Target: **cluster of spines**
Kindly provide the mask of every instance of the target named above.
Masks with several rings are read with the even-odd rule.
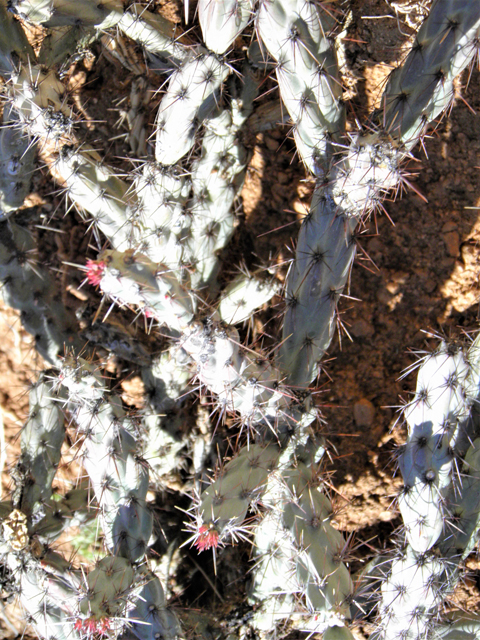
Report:
[[[73,130],[73,123],[70,110],[64,101],[65,87],[53,70],[46,69],[43,65],[36,64],[32,61],[13,73],[10,80],[11,105],[15,110],[29,135],[35,138],[52,141],[57,141],[70,136]]]
[[[253,426],[257,423],[271,423],[271,428],[275,430],[279,421],[283,423],[293,422],[297,419],[285,412],[292,403],[290,393],[282,387],[278,373],[269,361],[242,351],[238,332],[234,327],[223,324],[214,317],[210,320],[191,322],[194,318],[194,300],[189,292],[168,269],[161,265],[156,265],[145,257],[131,253],[122,254],[114,251],[105,251],[96,262],[91,262],[87,270],[90,283],[100,285],[103,292],[118,303],[139,308],[145,315],[167,325],[168,329],[181,331],[181,345],[197,364],[197,379],[217,396],[220,408],[240,413],[243,422]],[[223,309],[228,308],[228,298],[226,294],[222,299]],[[237,290],[230,290],[229,295],[234,296]],[[260,296],[256,302],[263,303],[264,298]]]

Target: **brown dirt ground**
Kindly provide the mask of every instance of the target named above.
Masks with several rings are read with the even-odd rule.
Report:
[[[414,152],[415,158],[408,168],[413,188],[394,202],[385,203],[386,214],[371,219],[360,241],[361,250],[352,274],[349,296],[341,301],[343,331],[331,346],[319,383],[318,401],[325,421],[320,427],[331,442],[331,484],[338,528],[354,537],[355,553],[354,569],[375,550],[391,547],[391,535],[402,524],[393,502],[402,480],[395,473],[395,450],[405,440],[405,430],[397,420],[397,406],[409,398],[415,387],[415,375],[399,380],[400,373],[416,359],[415,352],[434,347],[441,335],[452,339],[478,330],[479,307],[480,221],[476,209],[480,204],[480,73],[464,74],[458,84],[459,96],[448,115]],[[243,193],[244,216],[226,256],[230,265],[244,258],[252,265],[288,261],[301,217],[307,209],[314,184],[299,163],[287,127],[252,136],[253,154]],[[344,39],[346,65],[345,85],[350,99],[349,118],[363,120],[377,99],[386,75],[399,60],[413,31],[403,20],[397,21],[394,8],[379,0],[353,0],[352,18]],[[93,66],[79,63],[70,72],[70,82],[80,87],[75,100],[85,119],[80,133],[114,164],[123,169],[130,154],[124,138],[108,142],[119,116],[119,99],[127,97],[133,75],[104,53]],[[7,464],[2,476],[3,496],[9,491],[9,470],[19,453],[18,432],[28,410],[27,388],[42,365],[14,310],[0,309],[0,407],[5,429]],[[95,258],[95,244],[78,215],[63,218],[64,198],[55,191],[46,168],[36,174],[31,202],[39,205],[48,223],[58,225],[67,233],[60,235],[39,231],[39,259],[58,269],[64,260],[84,264],[86,252]],[[459,605],[474,611],[479,605],[480,564],[473,556],[467,563],[469,577],[454,596]],[[72,267],[63,267],[62,284],[69,306],[76,307],[84,297],[98,304],[98,298],[92,290],[77,290],[83,275]],[[0,629],[6,639],[21,633],[21,622],[11,608],[7,614],[0,613]],[[267,332],[274,335],[282,305],[278,298],[277,305],[260,316]],[[423,10],[423,4],[408,2],[398,4],[413,25]],[[78,472],[66,466],[59,476],[59,484],[71,482]],[[179,23],[183,12],[178,4],[165,3]],[[126,391],[138,401],[139,390],[132,385]],[[154,117],[156,97],[151,105],[150,124]],[[359,628],[356,632],[360,639],[368,629]],[[158,86],[158,77],[148,77]],[[226,550],[225,563],[231,558]]]

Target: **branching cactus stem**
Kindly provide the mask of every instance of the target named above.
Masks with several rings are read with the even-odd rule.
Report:
[[[404,166],[430,123],[450,107],[458,74],[479,57],[480,2],[476,0],[435,0],[408,53],[388,79],[378,108],[363,126],[347,126],[336,36],[345,17],[340,3],[291,0],[198,0],[198,24],[188,34],[168,18],[163,3],[124,5],[116,0],[0,0],[0,71],[5,84],[0,135],[0,274],[4,301],[19,310],[21,321],[52,368],[31,388],[29,417],[21,436],[21,455],[11,474],[16,485],[10,498],[0,503],[0,580],[8,598],[17,594],[38,636],[46,640],[198,640],[284,637],[291,633],[321,634],[324,640],[353,640],[356,611],[374,623],[369,640],[474,640],[480,635],[478,618],[454,614],[441,621],[439,612],[461,578],[468,555],[477,545],[480,522],[480,337],[469,347],[443,343],[419,363],[416,392],[403,411],[408,439],[398,458],[404,485],[397,502],[403,522],[401,545],[374,558],[357,577],[350,575],[349,544],[339,530],[319,463],[325,449],[311,387],[340,320],[339,303],[346,291],[360,233],[384,199],[408,183]],[[242,234],[242,190],[256,133],[288,121],[288,111],[299,156],[315,181],[312,204],[304,219],[284,287],[287,308],[279,348],[268,320],[260,330],[254,310],[269,305],[284,274],[272,282],[259,281],[265,258],[242,254],[241,269],[221,258],[238,225]],[[48,251],[34,244],[58,218],[30,196],[31,185],[45,197],[46,171],[35,175],[35,149],[80,215],[55,231],[84,228],[69,248],[86,273],[83,290],[63,271],[61,284],[41,263]],[[127,71],[119,90],[131,98],[129,160],[118,153],[129,134],[112,135],[104,158],[98,122],[80,123],[94,102],[83,103],[91,74],[104,69],[104,46]],[[94,562],[79,565],[52,550],[61,533],[91,521],[104,536],[96,540]],[[213,587],[215,607],[239,577],[237,561],[253,543],[248,607],[240,595],[240,606],[201,611]],[[64,490],[56,472],[74,429],[80,436],[86,481]],[[147,398],[132,411],[123,374],[137,374],[140,366]],[[197,563],[193,554],[212,550],[218,565],[217,583],[209,582],[208,556]],[[210,585],[198,599],[186,583],[198,570]],[[274,69],[282,104],[261,102],[272,86]],[[112,303],[102,323],[93,286]],[[159,575],[182,605],[178,616],[168,603]],[[190,411],[191,380],[201,392],[198,411]],[[158,87],[157,114],[149,120],[149,104]],[[181,533],[180,511],[189,515],[188,536]],[[86,356],[83,334],[100,346]],[[77,70],[87,83],[70,93]],[[221,559],[214,554],[229,543],[239,544]],[[91,232],[101,253],[78,255],[92,249]],[[76,320],[67,309],[75,294]],[[181,543],[191,545],[189,564]],[[65,430],[64,409],[72,422]]]

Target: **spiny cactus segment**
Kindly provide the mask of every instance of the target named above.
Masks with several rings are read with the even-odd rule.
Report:
[[[160,104],[156,121],[156,135],[155,158],[158,163],[166,165],[173,165],[192,149],[194,143],[198,127],[214,110],[220,98],[220,91],[222,84],[230,73],[230,68],[211,54],[192,55],[191,58],[183,62],[179,70],[172,75],[167,91]]]
[[[254,2],[251,0],[228,0],[221,2],[212,2],[208,0],[201,0],[198,4],[198,16],[203,35],[203,39],[208,49],[218,54],[222,54],[226,52],[228,48],[232,46],[235,40],[242,32],[254,15]]]
[[[255,529],[256,561],[253,586],[250,596],[253,602],[259,602],[260,606],[256,616],[256,624],[262,629],[267,629],[283,618],[292,618],[296,628],[306,632],[324,632],[328,629],[342,628],[350,616],[349,606],[353,591],[353,584],[343,560],[346,544],[341,534],[331,526],[332,506],[317,477],[318,460],[323,456],[324,447],[309,441],[304,449],[297,445],[295,455],[289,459],[285,457],[276,474],[271,474],[262,501],[269,509],[265,517]],[[300,609],[290,593],[300,594],[304,599],[304,604]],[[285,575],[289,580],[285,591]],[[349,637],[346,631],[343,636]]]
[[[430,123],[452,104],[455,78],[478,56],[480,4],[473,0],[435,0],[410,52],[388,79],[378,108],[363,128],[347,127],[337,37],[346,17],[344,5],[283,0],[199,0],[198,16],[203,43],[184,33],[152,5],[119,3],[115,0],[0,0],[0,72],[5,81],[3,123],[0,133],[0,273],[4,301],[17,309],[39,352],[52,366],[31,389],[29,418],[22,431],[20,457],[11,474],[16,484],[10,499],[0,503],[0,553],[6,576],[39,636],[47,640],[150,640],[211,639],[224,610],[202,613],[197,602],[177,615],[167,602],[170,589],[181,599],[180,543],[217,556],[228,543],[253,544],[248,611],[240,629],[228,624],[228,639],[280,637],[280,630],[322,635],[325,640],[352,640],[355,612],[362,611],[375,620],[371,640],[474,640],[478,635],[478,619],[454,614],[441,621],[438,612],[462,576],[462,564],[476,545],[479,525],[480,377],[479,338],[468,348],[444,344],[420,362],[415,396],[402,411],[409,435],[398,460],[405,486],[397,500],[406,538],[394,552],[380,554],[354,581],[348,562],[348,545],[334,523],[333,509],[319,463],[326,449],[315,422],[318,414],[310,389],[339,322],[338,303],[348,283],[359,231],[387,195],[398,192],[405,182],[402,166]],[[278,282],[223,268],[220,255],[234,235],[249,158],[249,134],[272,126],[271,117],[284,121],[283,106],[288,111],[298,152],[315,181],[313,200],[301,226],[295,254],[284,283],[286,309],[281,344],[270,352],[242,343],[254,312],[279,292]],[[109,303],[121,307],[124,321],[133,310],[149,331],[162,334],[154,354],[146,338],[125,349],[94,310],[99,346],[112,352],[106,359],[87,349],[54,279],[36,259],[34,235],[13,218],[29,194],[38,148],[67,197],[92,229],[100,254],[82,261],[87,301],[96,287]],[[77,106],[68,91],[67,67],[97,41],[110,50],[135,40],[141,60],[132,66],[123,54],[116,58],[138,75],[131,83],[131,146],[144,155],[126,175],[120,175],[92,144],[82,143]],[[177,492],[180,507],[187,483],[197,497],[184,508],[190,519],[169,547],[168,564],[180,580],[169,579],[155,541],[154,512],[163,512],[161,491]],[[63,532],[91,520],[103,534],[94,566],[78,566],[50,548]],[[212,414],[231,431],[228,462],[221,461],[214,475],[215,437],[208,418],[192,426],[184,420],[183,403],[196,384],[203,402],[212,394]],[[65,442],[65,416],[78,441],[87,482],[57,495],[54,481]],[[117,390],[125,360],[140,371],[147,398],[134,414]],[[255,107],[274,70],[282,103],[264,124]],[[146,134],[150,90],[160,88],[161,93],[150,140]],[[183,476],[181,492],[171,478]],[[85,327],[88,310],[77,313]],[[158,575],[167,575],[165,592]]]
[[[75,331],[76,324],[73,315],[62,303],[61,296],[48,269],[37,263],[35,242],[29,230],[10,219],[0,223],[0,279],[2,283],[1,293],[5,303],[19,311],[22,325],[34,338],[36,348],[44,359],[51,364],[57,364],[59,357],[64,354],[66,348],[83,348],[82,341]]]
[[[343,132],[345,115],[342,100],[342,89],[331,32],[336,25],[335,10],[311,3],[299,1],[263,0],[260,4],[256,24],[261,43],[277,63],[276,73],[282,100],[294,124],[294,135],[298,151],[308,169],[314,173],[327,171],[331,156],[331,141]]]
[[[399,461],[404,481],[404,490],[399,499],[399,507],[406,527],[407,539],[414,550],[419,553],[425,552],[433,546],[442,532],[446,515],[443,511],[445,495],[451,485],[454,471],[454,451],[458,434],[473,401],[466,396],[465,385],[469,370],[468,361],[463,352],[449,353],[447,345],[442,345],[436,353],[428,357],[419,369],[416,394],[405,410],[405,418],[409,431],[409,438]]]
[[[353,136],[342,157],[336,159],[329,173],[318,180],[309,214],[304,219],[297,244],[296,252],[287,283],[287,304],[280,363],[292,384],[307,386],[317,374],[317,361],[322,358],[332,339],[337,308],[336,304],[347,282],[354,255],[354,234],[358,225],[375,210],[387,192],[399,189],[403,181],[400,165],[425,132],[428,123],[451,104],[454,96],[453,81],[457,74],[477,57],[480,10],[477,4],[464,7],[457,2],[437,1],[418,33],[416,43],[404,62],[393,74],[383,93],[381,111],[372,115],[378,129],[374,134]],[[321,307],[321,313],[305,311]]]

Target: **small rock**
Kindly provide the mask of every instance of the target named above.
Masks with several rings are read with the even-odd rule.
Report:
[[[450,221],[443,225],[442,230],[442,238],[445,244],[447,251],[448,255],[452,257],[458,257],[460,253],[460,237],[457,228],[456,224]]]
[[[461,252],[461,256],[463,263],[459,263],[461,269],[464,270],[466,265],[470,264],[476,261],[477,251],[476,243],[470,242],[466,242],[462,244]]]
[[[359,338],[363,338],[371,336],[374,332],[374,328],[367,321],[363,319],[359,319],[352,324],[350,331],[355,337]]]
[[[265,136],[265,143],[268,149],[272,151],[277,151],[279,146],[278,142],[268,135],[269,136]]]
[[[370,427],[373,423],[375,413],[375,409],[373,404],[366,398],[363,398],[355,403],[353,411],[354,413],[354,419],[356,426],[361,427]]]
[[[458,230],[458,226],[457,225],[453,220],[449,220],[443,224],[442,229],[442,233],[447,233]]]
[[[282,192],[278,186],[277,187],[277,188],[272,190],[272,199],[277,203],[282,203],[284,199],[284,196]]]

